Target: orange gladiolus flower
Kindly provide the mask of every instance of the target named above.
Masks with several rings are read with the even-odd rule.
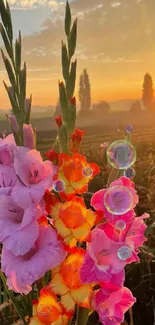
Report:
[[[67,325],[68,321],[68,319],[67,315],[64,314],[64,310],[62,306],[57,300],[57,298],[54,293],[53,293],[46,291],[46,293],[41,294],[38,304],[35,307],[35,316],[32,317],[30,321],[30,325]]]
[[[49,285],[50,285],[53,291],[61,296],[61,303],[66,310],[67,311],[73,311],[76,303],[79,306],[89,308],[89,303],[92,293],[92,286],[89,284],[83,284],[80,282],[79,273],[80,268],[83,262],[85,251],[81,249],[77,249],[73,254],[68,255],[61,265],[60,265],[53,270],[52,271],[52,280]]]
[[[79,151],[81,143],[85,134],[85,131],[81,131],[80,129],[76,128],[73,134],[72,134],[69,142],[69,146],[71,153],[75,153]]]
[[[74,196],[71,201],[67,201],[63,203],[59,202],[56,203],[52,208],[51,216],[52,216],[54,223],[54,225],[58,233],[63,239],[65,244],[71,247],[74,247],[78,241],[81,242],[87,239],[88,236],[91,231],[91,230],[95,224],[97,217],[96,213],[91,210],[92,209],[87,209],[85,206],[84,200],[80,197],[78,197]]]
[[[65,191],[66,196],[70,196],[77,193],[78,194],[80,194],[88,191],[88,184],[91,179],[100,172],[100,168],[94,163],[88,163],[85,156],[83,155],[77,154],[77,153],[72,156],[70,156],[64,153],[60,153],[59,156],[58,169],[56,175],[54,176],[54,180],[58,180],[56,179],[62,180],[65,184],[65,188],[64,193]],[[59,194],[62,196],[62,193]]]

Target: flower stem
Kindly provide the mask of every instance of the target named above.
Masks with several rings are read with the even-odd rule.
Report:
[[[25,320],[25,318],[17,301],[12,291],[9,290],[6,283],[6,279],[3,273],[0,270],[0,277],[3,283],[5,289],[13,304],[18,314],[18,315],[22,321],[24,325],[28,325],[27,324]]]
[[[78,307],[77,316],[76,325],[86,325],[88,320],[89,311],[90,310],[82,307]]]

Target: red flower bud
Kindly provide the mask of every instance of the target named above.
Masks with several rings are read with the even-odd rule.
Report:
[[[37,305],[39,301],[37,299],[33,299],[35,300],[32,300],[32,305]]]
[[[70,143],[69,142],[70,147],[70,151],[73,153],[79,152],[78,151],[79,149],[83,138],[85,134],[85,131],[82,131],[77,128],[76,128],[74,132],[71,136]]]
[[[47,159],[51,161],[54,165],[57,165],[58,161],[58,155],[55,150],[52,149],[50,150],[46,153],[44,154]]]
[[[59,82],[59,85],[62,87],[64,87],[64,83],[63,82]]]
[[[60,116],[56,116],[55,119],[56,123],[60,129],[61,125],[62,127],[62,117]]]
[[[73,97],[71,99],[70,97],[70,102],[72,105],[76,105],[76,99],[77,98]]]

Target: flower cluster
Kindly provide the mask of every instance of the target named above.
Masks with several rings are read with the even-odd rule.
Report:
[[[47,215],[45,208],[44,196],[45,192],[53,186],[53,177],[56,169],[50,161],[43,162],[40,153],[36,150],[20,146],[16,146],[12,135],[0,140],[0,204],[0,240],[3,245],[1,260],[1,267],[7,278],[8,287],[16,292],[28,294],[31,289],[31,285],[42,277],[50,269],[56,266],[62,262],[66,254],[61,241],[57,237],[57,233],[55,229],[48,224],[47,219],[44,223],[41,217]]]
[[[92,196],[91,203],[93,208],[100,211],[104,219],[91,233],[83,263],[80,269],[80,279],[83,284],[90,284],[94,283],[99,285],[99,289],[93,292],[91,303],[92,308],[98,312],[102,324],[107,325],[118,325],[123,321],[125,312],[131,307],[136,300],[132,295],[129,289],[123,286],[125,275],[124,269],[127,264],[139,261],[138,253],[140,247],[146,239],[144,236],[145,227],[144,220],[150,216],[147,214],[137,217],[134,210],[135,206],[138,202],[138,197],[132,181],[125,177],[120,177],[119,179],[111,183],[108,189],[104,189],[97,192]],[[132,200],[132,205],[127,206],[129,203],[126,196],[126,189]],[[109,206],[115,208],[116,214],[114,211],[110,212]],[[125,208],[124,213],[120,213],[118,212]]]
[[[76,305],[97,311],[103,325],[118,325],[123,321],[125,312],[133,305],[136,300],[132,295],[129,289],[123,286],[125,275],[124,269],[127,264],[139,261],[138,253],[140,247],[146,239],[143,234],[146,228],[144,220],[150,216],[145,214],[140,217],[136,216],[134,208],[138,202],[138,197],[132,181],[124,176],[111,183],[109,188],[98,191],[92,196],[91,205],[96,211],[86,208],[83,198],[78,195],[87,191],[88,183],[99,171],[97,164],[89,164],[84,156],[76,153],[71,156],[64,154],[57,155],[57,170],[54,176],[55,182],[60,182],[59,186],[55,187],[55,194],[49,191],[45,193],[46,210],[54,227],[62,241],[67,254],[65,260],[51,271],[52,279],[49,283],[44,292],[45,296],[51,294],[59,298],[59,307],[63,312],[63,317],[70,317],[74,312]],[[41,324],[50,324],[49,320],[45,323],[44,312],[37,312],[30,325]],[[61,325],[66,323],[62,319],[57,322]],[[94,289],[98,284],[98,290]],[[53,321],[52,324],[58,324]]]

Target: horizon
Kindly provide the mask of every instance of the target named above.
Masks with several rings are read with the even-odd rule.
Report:
[[[155,84],[155,61],[154,56],[155,44],[154,40],[155,30],[155,23],[154,18],[155,8],[155,4],[153,0],[119,0],[96,0],[94,5],[94,0],[72,0],[70,3],[72,12],[74,17],[78,16],[78,33],[76,57],[78,61],[77,72],[76,89],[75,93],[78,103],[78,93],[79,77],[85,67],[90,77],[92,103],[103,101],[111,102],[125,100],[136,100],[141,99],[143,79],[146,72],[150,73]],[[12,12],[14,33],[16,38],[19,30],[21,30],[23,41],[23,54],[22,59],[26,61],[28,66],[27,97],[32,93],[33,99],[33,106],[55,106],[58,99],[58,79],[62,80],[61,65],[61,39],[65,40],[63,23],[65,11],[65,0],[8,0]],[[0,103],[1,110],[10,107],[8,99],[2,81],[4,79],[9,86],[8,79],[4,69],[2,60],[0,58],[0,76],[1,80]]]

